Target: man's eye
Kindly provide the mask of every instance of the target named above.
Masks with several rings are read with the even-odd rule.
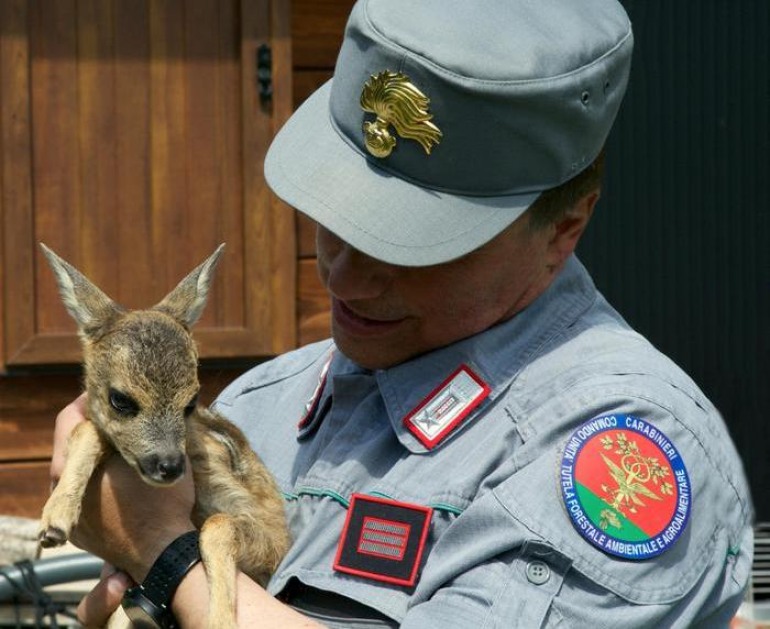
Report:
[[[114,389],[110,389],[109,394],[109,402],[113,409],[122,415],[129,416],[134,416],[138,414],[139,410],[139,406],[136,401],[129,396],[121,392]]]
[[[185,417],[189,417],[195,409],[197,405],[198,399],[198,395],[196,394],[184,409],[184,413]]]

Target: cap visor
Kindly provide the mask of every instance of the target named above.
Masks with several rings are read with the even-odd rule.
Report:
[[[539,193],[502,196],[463,196],[425,188],[385,171],[339,134],[329,117],[330,80],[302,104],[276,136],[266,156],[265,175],[269,185],[280,198],[322,225],[355,248],[372,257],[394,265],[421,266],[439,264],[462,256],[488,242],[520,216],[538,197]]]

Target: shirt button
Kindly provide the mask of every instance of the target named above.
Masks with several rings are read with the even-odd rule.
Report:
[[[544,562],[535,560],[528,563],[526,569],[526,574],[528,581],[535,585],[541,585],[547,582],[550,577],[550,569]]]

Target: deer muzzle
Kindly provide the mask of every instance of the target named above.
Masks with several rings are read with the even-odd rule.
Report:
[[[153,454],[143,458],[138,461],[141,472],[144,478],[152,484],[165,485],[171,485],[181,478],[185,472],[185,457],[183,453],[179,452],[170,453]]]

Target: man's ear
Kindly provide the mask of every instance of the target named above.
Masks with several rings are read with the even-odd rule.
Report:
[[[552,225],[552,234],[548,246],[548,259],[550,268],[557,269],[561,267],[567,259],[574,251],[591,218],[594,208],[600,197],[600,191],[596,189],[580,198],[571,209],[567,212]]]

